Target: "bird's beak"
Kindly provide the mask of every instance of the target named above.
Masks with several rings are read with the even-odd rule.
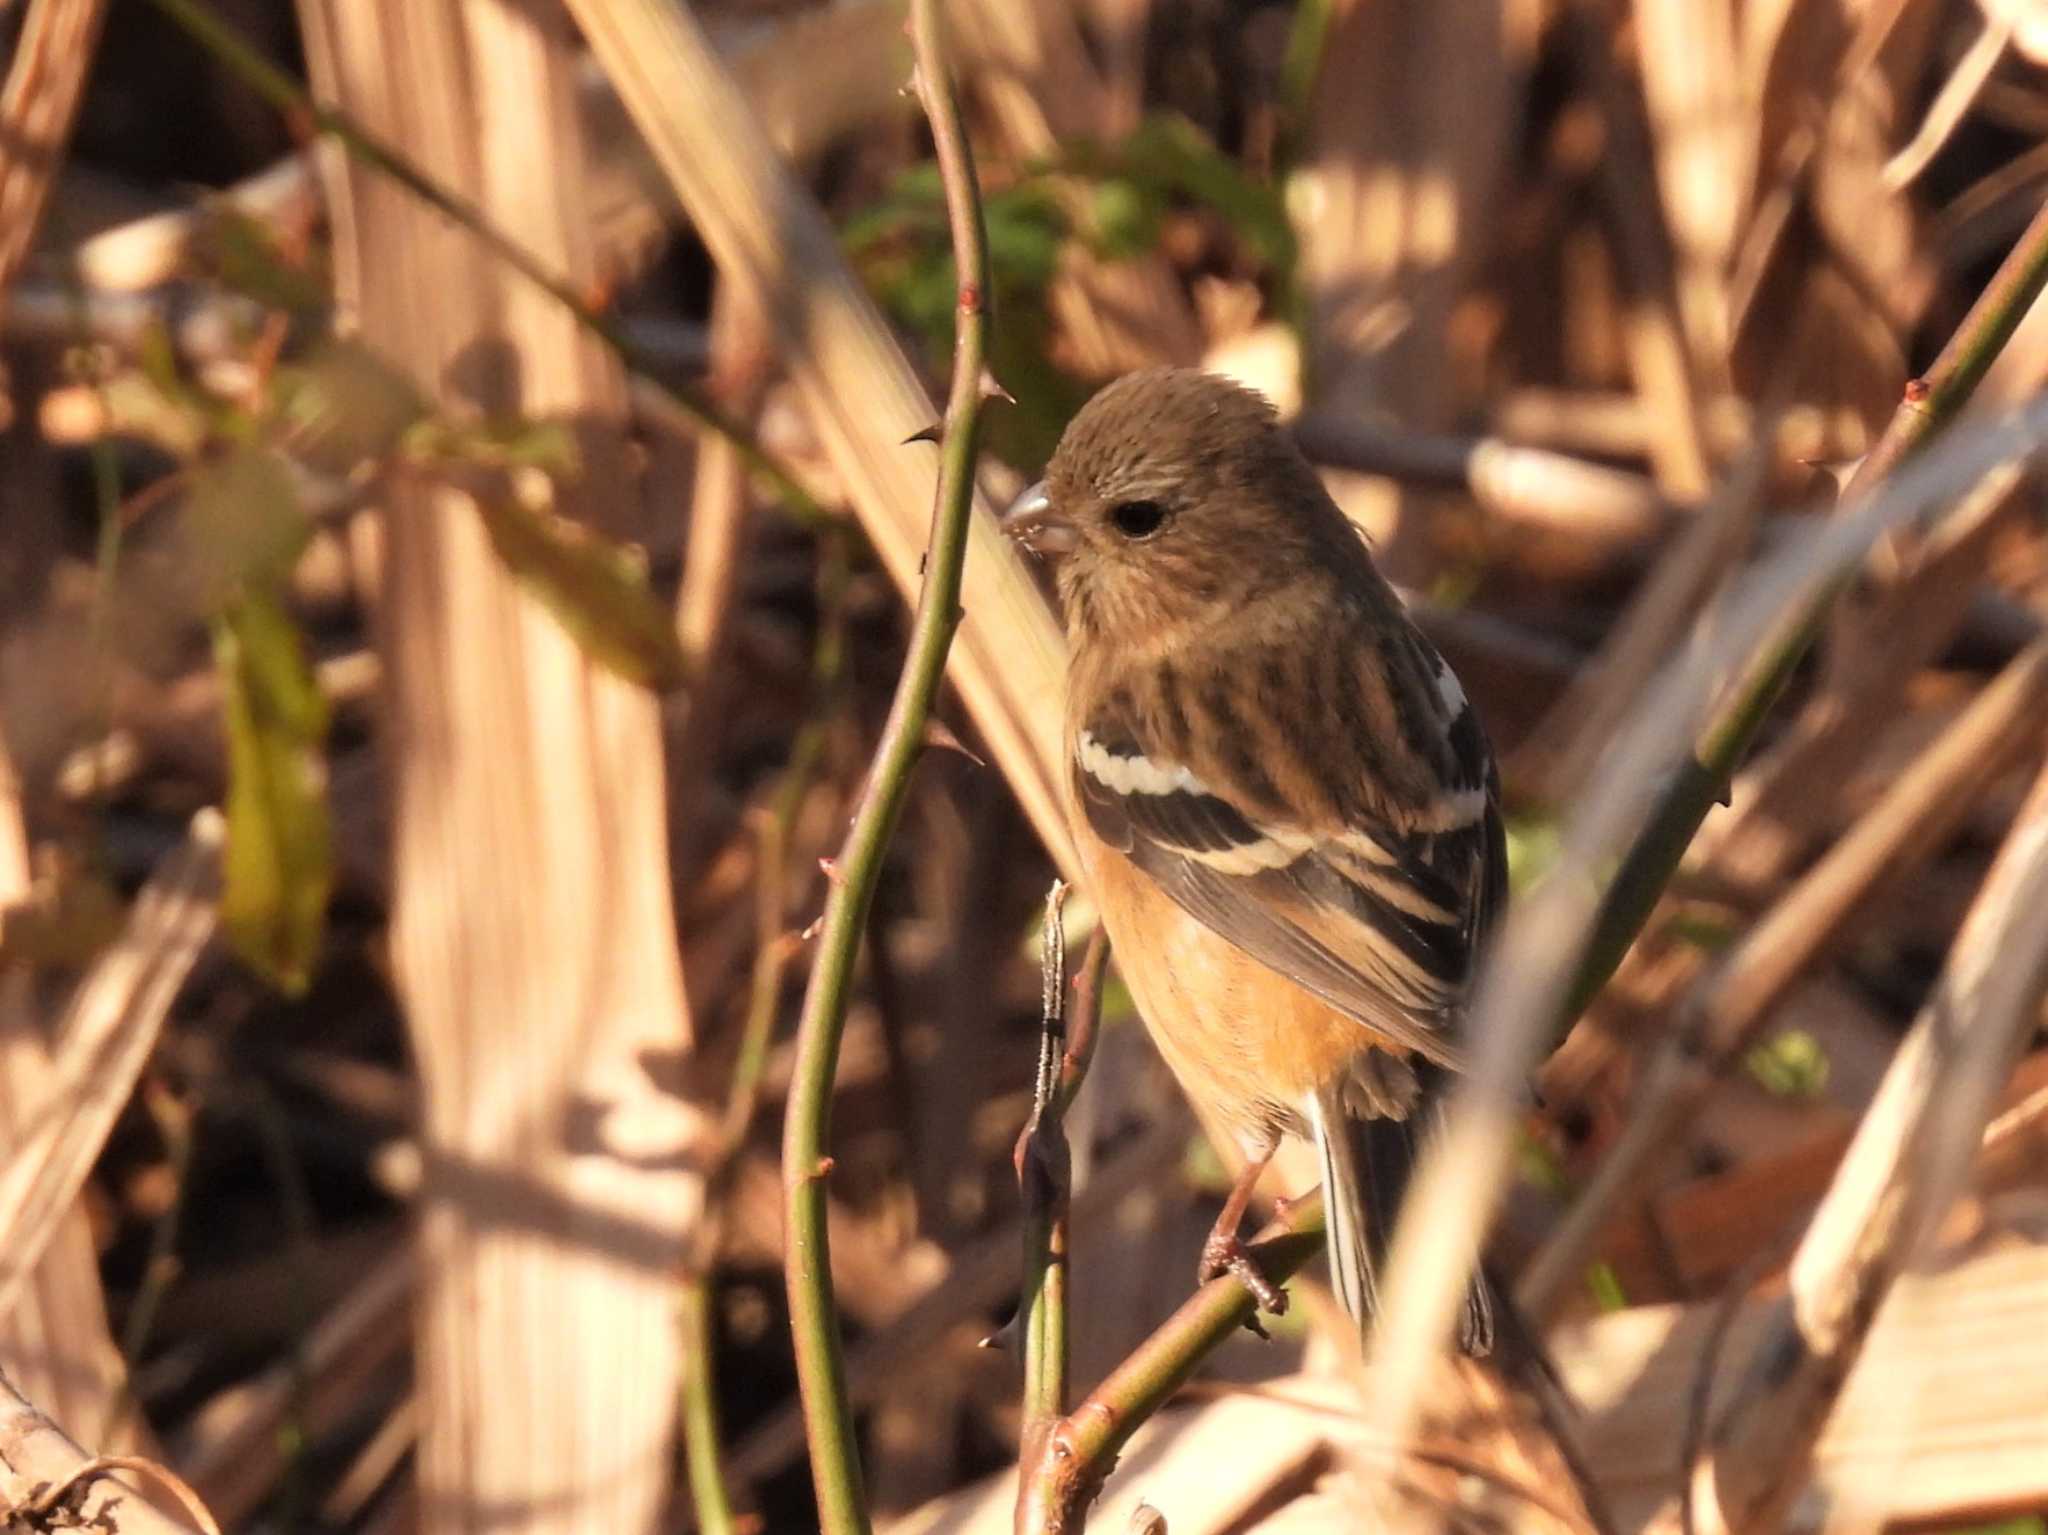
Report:
[[[1069,554],[1078,544],[1078,532],[1072,523],[1054,513],[1044,483],[1040,481],[1027,487],[1000,516],[999,525],[1007,535],[1035,553],[1051,557]]]

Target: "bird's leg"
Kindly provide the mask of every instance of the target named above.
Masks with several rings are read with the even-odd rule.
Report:
[[[1235,1182],[1203,1247],[1197,1277],[1199,1284],[1228,1273],[1236,1276],[1266,1312],[1277,1316],[1286,1313],[1288,1295],[1265,1275],[1241,1239],[1241,1226],[1254,1187],[1277,1149],[1277,1138],[1253,1153]],[[1263,1333],[1254,1316],[1248,1324],[1253,1331]]]

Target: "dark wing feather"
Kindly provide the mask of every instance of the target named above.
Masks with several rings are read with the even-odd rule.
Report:
[[[1450,1067],[1460,1063],[1451,1032],[1470,980],[1475,953],[1504,890],[1504,839],[1485,741],[1466,706],[1456,718],[1428,721],[1485,796],[1470,819],[1423,832],[1353,808],[1340,825],[1304,826],[1260,807],[1248,793],[1234,792],[1214,762],[1204,762],[1205,774],[1173,761],[1149,741],[1134,709],[1098,713],[1081,731],[1073,766],[1078,801],[1094,833],[1127,856],[1197,921],[1395,1044]],[[1442,664],[1417,640],[1418,664]]]

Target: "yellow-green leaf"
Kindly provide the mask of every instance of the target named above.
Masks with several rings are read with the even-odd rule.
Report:
[[[408,377],[361,343],[349,340],[329,340],[302,364],[281,373],[275,387],[276,409],[292,450],[314,468],[345,475],[364,463],[382,459],[397,446],[406,433],[426,417],[427,405]]]
[[[523,503],[509,493],[482,497],[478,504],[496,553],[513,575],[550,611],[592,659],[629,680],[660,690],[680,686],[687,666],[668,610],[653,594],[640,553],[602,537],[572,521]]]
[[[210,215],[199,259],[219,284],[268,307],[303,316],[322,315],[331,304],[330,281],[311,255],[297,256],[287,251],[278,235],[264,222],[218,201],[209,211]]]
[[[277,452],[250,444],[236,448],[196,471],[182,511],[182,532],[202,605],[214,610],[234,600],[245,587],[271,588],[285,581],[310,535],[291,467]]]
[[[229,770],[222,920],[230,943],[242,958],[281,989],[295,995],[306,990],[319,949],[334,868],[323,751],[329,713],[291,621],[268,597],[244,595],[226,603],[213,623],[214,648],[222,685]]]

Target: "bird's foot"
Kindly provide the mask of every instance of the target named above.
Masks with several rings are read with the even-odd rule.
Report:
[[[1267,1276],[1237,1233],[1219,1225],[1205,1242],[1198,1267],[1197,1281],[1200,1285],[1226,1274],[1234,1276],[1254,1296],[1260,1310],[1276,1316],[1284,1315],[1288,1308],[1288,1294]],[[1255,1312],[1246,1322],[1247,1328],[1262,1338],[1268,1337]]]

